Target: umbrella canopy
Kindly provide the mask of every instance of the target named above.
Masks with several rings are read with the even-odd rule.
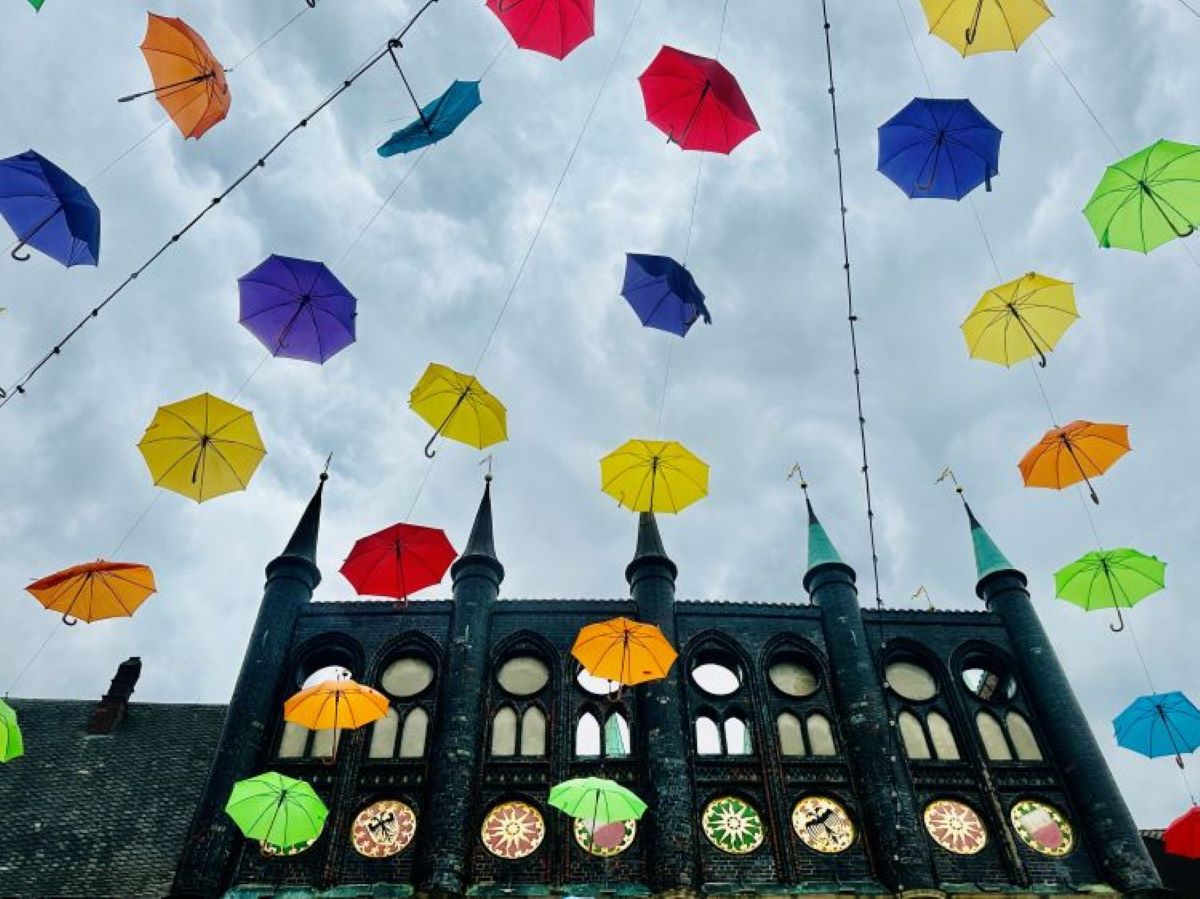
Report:
[[[107,618],[131,616],[144,601],[157,590],[152,569],[142,564],[106,561],[101,559],[63,569],[33,582],[24,588],[47,609],[61,614],[65,623],[72,625],[81,620],[89,623]]]
[[[1164,848],[1167,853],[1191,859],[1200,859],[1200,807],[1193,805],[1189,810],[1172,822],[1164,831]]]
[[[705,297],[686,268],[671,257],[628,253],[622,294],[637,315],[643,325],[684,336],[696,320],[703,318],[706,324],[711,324],[711,317],[704,303]]]
[[[605,824],[620,821],[639,819],[647,808],[646,803],[629,789],[611,780],[593,777],[586,777],[569,780],[558,784],[551,789],[548,800],[549,804],[573,817],[597,824]]]
[[[85,188],[59,167],[31,149],[0,161],[0,213],[21,242],[10,252],[13,258],[23,262],[30,258],[20,250],[26,246],[36,249],[67,267],[98,264],[100,237],[100,211]]]
[[[159,408],[138,445],[156,485],[176,492],[200,502],[231,492],[245,489],[266,452],[251,412],[205,392],[196,396]]]
[[[1065,426],[1052,428],[1021,459],[1019,466],[1025,486],[1062,489],[1082,481],[1087,484],[1093,502],[1099,504],[1099,499],[1090,479],[1102,474],[1130,449],[1127,425],[1099,423],[1077,420]]]
[[[269,772],[235,783],[225,810],[246,837],[276,849],[289,847],[315,839],[322,832],[328,813],[327,808],[308,783],[290,778],[274,772]]]
[[[594,0],[487,0],[486,5],[504,25],[518,47],[542,53],[562,60],[579,45],[594,35]]]
[[[481,449],[498,442],[507,441],[506,410],[500,400],[487,391],[473,375],[465,375],[441,364],[431,363],[411,392],[409,402],[410,407],[436,430],[426,445],[424,453],[431,458],[435,453],[431,446],[438,436],[442,435]]]
[[[286,700],[284,707],[285,720],[313,730],[330,730],[355,729],[385,717],[390,705],[388,698],[382,693],[349,679],[331,679],[301,690]],[[334,752],[338,743],[335,739]]]
[[[1200,711],[1183,693],[1177,691],[1168,693],[1157,693],[1139,697],[1113,720],[1117,744],[1151,758],[1174,755],[1179,768],[1183,767],[1182,753],[1190,753],[1200,746]]]
[[[669,46],[663,46],[653,61],[639,77],[647,119],[683,149],[730,154],[743,140],[760,130],[753,112],[735,77],[717,60],[691,54]]]
[[[441,96],[420,109],[418,119],[394,133],[376,150],[380,156],[387,157],[407,153],[439,142],[452,134],[481,103],[478,81],[462,81],[456,80]]]
[[[45,0],[29,0],[30,5],[36,10],[39,11],[43,4],[44,4]]]
[[[1165,563],[1157,558],[1130,548],[1091,551],[1055,573],[1056,596],[1089,611],[1096,609],[1115,608],[1118,616],[1118,626],[1112,628],[1115,632],[1124,628],[1120,608],[1131,608],[1143,599],[1165,588]]]
[[[18,725],[16,711],[0,699],[0,763],[6,763],[24,754],[23,736]]]
[[[147,62],[155,88],[152,92],[185,138],[198,138],[228,115],[231,99],[223,68],[202,37],[180,19],[148,13],[147,31],[140,47]],[[142,93],[120,99],[125,100],[136,98]]]
[[[1177,237],[1189,237],[1200,223],[1200,146],[1160,140],[1144,149],[1108,167],[1083,212],[1102,248],[1124,248],[1146,253]]]
[[[629,686],[665,677],[677,657],[677,653],[658,627],[619,617],[615,619],[586,626],[580,630],[571,651],[576,660],[594,677]]]
[[[1014,51],[1053,14],[1043,0],[921,0],[930,31],[954,47],[964,56],[997,51]]]
[[[991,179],[999,174],[998,161],[1002,132],[985,117],[969,100],[916,98],[878,129],[878,169],[911,198],[935,198],[959,200],[981,184],[991,190]]]
[[[411,593],[440,582],[457,554],[443,531],[435,528],[399,523],[360,539],[355,543],[340,569],[359,595],[385,596],[406,600]]]
[[[1030,271],[1020,278],[987,290],[961,325],[970,356],[1007,367],[1036,355],[1042,368],[1046,366],[1046,354],[1052,351],[1063,334],[1079,317],[1076,309],[1073,284]]]
[[[274,355],[318,363],[322,363],[355,341],[356,300],[323,263],[278,255],[272,255],[239,279],[240,321]]]
[[[601,490],[617,500],[619,504],[635,512],[665,512],[676,513],[707,495],[709,466],[678,442],[640,439],[632,439],[601,460]]]

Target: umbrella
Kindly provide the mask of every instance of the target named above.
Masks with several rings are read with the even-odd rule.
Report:
[[[131,616],[142,603],[157,590],[153,573],[148,566],[134,563],[110,562],[103,559],[67,568],[44,577],[24,588],[47,609],[61,613],[64,624],[74,625],[79,619],[89,623],[107,618]]]
[[[551,789],[548,800],[549,804],[574,818],[590,821],[594,825],[639,819],[647,808],[646,803],[630,790],[614,781],[595,777],[585,777],[566,781],[558,784]]]
[[[1093,502],[1099,504],[1099,498],[1089,479],[1102,474],[1130,449],[1127,425],[1098,423],[1080,420],[1047,431],[1040,441],[1028,451],[1019,463],[1025,486],[1062,489],[1082,481],[1087,484]]]
[[[1089,611],[1096,609],[1115,608],[1118,618],[1118,626],[1110,626],[1113,631],[1121,631],[1124,626],[1120,607],[1130,608],[1148,596],[1165,588],[1165,563],[1157,558],[1130,548],[1091,551],[1055,573],[1056,596]]]
[[[1183,693],[1176,691],[1168,693],[1155,693],[1138,698],[1114,719],[1113,723],[1117,744],[1152,758],[1174,755],[1178,767],[1183,768],[1182,753],[1190,753],[1200,746],[1200,711]]]
[[[273,355],[322,363],[355,341],[356,300],[323,263],[277,255],[272,255],[254,269],[239,279],[240,321]]]
[[[201,502],[229,492],[244,490],[266,452],[251,412],[205,392],[196,396],[159,408],[138,445],[144,457],[155,484]]]
[[[43,4],[44,4],[45,0],[28,0],[35,10],[39,11]]]
[[[480,449],[495,443],[507,440],[506,410],[503,404],[483,387],[473,375],[465,375],[443,365],[431,363],[411,392],[409,402],[410,407],[436,430],[425,446],[425,455],[431,458],[436,454],[431,445],[440,434]]]
[[[508,31],[518,47],[546,54],[561,61],[579,45],[594,35],[594,0],[498,0],[487,0],[486,5],[497,17]]]
[[[274,848],[282,848],[313,840],[322,832],[329,811],[309,784],[274,772],[268,772],[236,783],[224,809],[246,837]]]
[[[1167,853],[1191,859],[1200,859],[1200,807],[1194,805],[1181,816],[1173,821],[1164,831],[1164,846]]]
[[[664,678],[678,655],[657,626],[619,617],[611,620],[589,625],[581,629],[571,650],[572,654],[591,675],[619,684],[631,686],[647,681]]]
[[[709,466],[678,442],[638,439],[632,439],[601,460],[601,490],[618,500],[619,504],[636,512],[677,512],[707,495]]]
[[[452,134],[481,103],[478,81],[462,81],[456,80],[442,95],[419,110],[419,119],[392,134],[377,150],[380,156],[387,157],[410,152],[439,142]]]
[[[996,51],[1015,51],[1042,24],[1053,15],[1044,0],[921,0],[931,33],[937,35],[959,51],[963,56]]]
[[[224,69],[201,36],[180,19],[148,13],[147,31],[140,47],[147,63],[155,86],[152,90],[139,92],[119,98],[119,102],[127,102],[153,93],[185,138],[198,138],[228,115],[231,99]]]
[[[683,149],[728,154],[744,140],[760,129],[746,98],[733,75],[716,60],[692,54],[664,45],[655,58],[639,77],[647,119]]]
[[[1052,350],[1064,333],[1078,318],[1072,284],[1030,271],[1020,278],[987,290],[962,324],[961,328],[971,357],[993,362],[1007,367],[1037,355],[1041,366],[1046,366],[1046,354]]]
[[[696,320],[703,318],[706,324],[711,324],[711,317],[704,303],[704,296],[685,267],[669,257],[663,256],[627,253],[624,282],[621,293],[644,325],[684,336]]]
[[[959,200],[981,184],[991,191],[991,179],[999,174],[998,159],[1002,133],[969,100],[916,98],[878,129],[878,170],[889,178],[911,198],[938,198]]]
[[[1148,147],[1108,167],[1083,211],[1101,247],[1118,247],[1147,253],[1176,237],[1189,237],[1200,223],[1200,146],[1160,140]]]
[[[284,719],[312,730],[330,730],[355,729],[385,717],[390,705],[388,698],[382,693],[349,679],[330,679],[301,690],[289,698],[284,705]],[[336,755],[336,739],[333,750]]]
[[[410,593],[440,582],[457,554],[442,529],[399,523],[357,540],[340,569],[359,595],[386,596],[406,601]]]
[[[24,754],[23,736],[18,725],[16,711],[0,699],[0,763],[6,763]]]
[[[0,161],[0,213],[20,241],[10,253],[15,260],[24,261],[31,257],[19,251],[26,246],[33,247],[66,266],[99,264],[100,211],[86,189],[60,168],[32,149]]]

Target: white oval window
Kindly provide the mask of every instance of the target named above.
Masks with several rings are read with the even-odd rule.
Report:
[[[731,695],[741,687],[741,680],[735,670],[717,662],[703,662],[695,667],[691,673],[693,682],[705,692],[717,696]]]
[[[392,662],[384,671],[380,682],[383,690],[394,697],[405,698],[414,696],[422,692],[432,683],[434,676],[433,668],[426,660],[415,657],[405,657]]]
[[[528,656],[520,656],[508,660],[500,668],[497,674],[497,680],[502,688],[510,694],[518,696],[527,696],[538,692],[546,686],[549,681],[550,671],[543,662],[536,658]]]
[[[807,666],[798,661],[790,660],[781,660],[772,664],[768,670],[768,676],[772,684],[780,691],[790,696],[803,698],[811,695],[817,691],[819,684],[816,674]]]
[[[887,683],[892,690],[903,698],[915,701],[922,701],[930,699],[938,693],[936,683],[931,674],[922,667],[912,662],[900,661],[888,665],[885,672]]]

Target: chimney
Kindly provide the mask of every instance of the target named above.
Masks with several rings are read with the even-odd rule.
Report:
[[[107,692],[95,707],[87,726],[87,733],[100,735],[111,734],[116,730],[124,718],[129,701],[141,672],[141,661],[139,657],[131,657],[120,664]]]

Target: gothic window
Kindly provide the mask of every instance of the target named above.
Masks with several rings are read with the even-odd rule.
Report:
[[[630,753],[630,733],[629,726],[622,712],[617,711],[610,714],[606,720],[604,731],[604,754],[609,758],[627,757]]]
[[[885,671],[886,682],[893,692],[905,699],[919,702],[929,700],[937,694],[937,684],[933,676],[923,667],[909,660],[902,660],[888,664]]]
[[[541,691],[550,681],[550,671],[546,664],[534,656],[523,655],[511,658],[504,662],[498,670],[496,678],[502,688],[509,694],[520,697],[531,696]]]
[[[305,754],[310,733],[309,729],[297,724],[287,722],[284,726],[283,733],[278,751],[278,758],[285,759],[302,758]]]
[[[337,746],[340,741],[341,729],[325,729],[315,731],[308,755],[315,758],[329,759],[335,756]]]
[[[1010,739],[1016,751],[1017,758],[1022,761],[1042,761],[1043,756],[1037,741],[1029,725],[1023,716],[1013,710],[1006,715],[1006,722]]]
[[[424,756],[429,719],[427,712],[422,707],[416,707],[406,715],[401,733],[399,754],[401,758],[419,758]]]
[[[516,754],[517,738],[517,715],[513,708],[506,706],[500,709],[495,715],[492,722],[491,751],[492,756],[512,756]]]
[[[722,743],[721,734],[716,722],[712,719],[704,715],[697,717],[695,724],[697,752],[701,756],[722,755]]]
[[[531,706],[525,710],[521,720],[520,747],[520,756],[544,756],[546,752],[546,717],[539,707]]]
[[[750,730],[742,719],[736,716],[732,716],[725,719],[724,724],[725,752],[729,755],[748,755],[752,753],[752,743]]]
[[[803,757],[806,753],[801,728],[801,722],[796,716],[784,711],[777,719],[777,725],[781,754],[786,757]]]
[[[962,680],[967,690],[977,698],[986,702],[1010,700],[1016,693],[1016,680],[1000,665],[993,660],[980,657],[973,657],[964,664],[962,672]]]
[[[999,721],[990,713],[986,711],[980,711],[976,717],[976,726],[987,758],[992,761],[1011,761],[1013,756]]]
[[[433,662],[423,655],[409,652],[388,662],[379,676],[378,688],[392,699],[392,704],[386,716],[372,724],[367,753],[368,760],[379,760],[423,758],[426,751],[431,708],[431,687],[437,675]]]
[[[935,757],[940,760],[958,760],[960,756],[955,737],[949,722],[938,712],[932,711],[926,716],[926,726],[928,730]]]
[[[810,751],[813,756],[835,756],[837,752],[830,722],[823,714],[811,714],[806,720],[806,727]]]
[[[585,712],[578,720],[575,735],[575,755],[583,757],[601,756],[601,733],[599,721],[591,712]]]
[[[400,723],[399,715],[394,708],[390,708],[384,718],[380,719],[373,725],[367,756],[371,759],[387,759],[393,757]]]
[[[906,755],[911,759],[924,760],[932,757],[925,733],[920,721],[915,715],[908,711],[901,711],[897,717],[898,724]]]
[[[712,696],[728,696],[738,691],[742,687],[743,679],[739,663],[730,653],[715,649],[702,651],[695,656],[690,673],[692,681],[701,691]]]
[[[423,692],[434,680],[434,670],[431,664],[423,658],[412,656],[400,658],[392,662],[384,669],[380,682],[383,691],[395,698],[405,699],[413,697]]]
[[[340,732],[336,733],[332,729],[314,731],[296,723],[285,721],[277,750],[277,757],[283,759],[306,759],[313,760],[333,757]],[[329,681],[343,681],[352,679],[353,673],[349,668],[338,664],[322,664],[318,661],[313,664],[301,666],[297,673],[301,691]],[[317,654],[316,659],[329,659],[330,655],[324,652]]]

